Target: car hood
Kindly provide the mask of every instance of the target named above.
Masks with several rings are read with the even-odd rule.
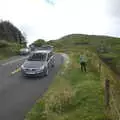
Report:
[[[41,61],[25,61],[23,65],[25,68],[39,68],[43,66],[44,64],[45,66],[45,62]]]

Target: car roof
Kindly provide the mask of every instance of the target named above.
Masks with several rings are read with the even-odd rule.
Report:
[[[52,51],[49,50],[37,50],[32,53],[48,53]]]
[[[49,46],[43,46],[39,47],[36,47],[36,50],[53,50],[53,47]]]
[[[48,47],[53,48],[53,46],[49,45],[43,45],[40,47]]]

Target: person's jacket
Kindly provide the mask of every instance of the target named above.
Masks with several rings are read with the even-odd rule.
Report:
[[[80,63],[85,62],[87,62],[87,60],[86,56],[82,55],[80,57]]]

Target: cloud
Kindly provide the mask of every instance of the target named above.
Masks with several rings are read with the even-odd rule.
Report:
[[[27,38],[29,42],[30,43],[39,38],[41,38],[47,40],[51,39],[55,39],[67,34],[76,33],[97,34],[110,34],[118,35],[118,31],[117,33],[116,30],[117,28],[119,31],[120,26],[119,21],[120,21],[119,17],[114,16],[118,16],[116,10],[112,9],[116,6],[117,3],[118,5],[117,0],[64,0],[1,0],[0,9],[0,18],[6,19],[9,20],[19,28],[27,34]],[[111,5],[113,4],[107,1],[112,1],[115,5]],[[110,14],[111,12],[112,10],[112,15]]]
[[[107,12],[110,17],[119,17],[120,19],[120,0],[107,0]]]
[[[52,5],[55,5],[56,1],[57,0],[46,0],[46,2]]]

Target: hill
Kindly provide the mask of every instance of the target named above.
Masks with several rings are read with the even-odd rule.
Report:
[[[49,41],[48,40],[48,44],[52,44],[53,45],[57,48],[61,48],[65,49],[66,48],[73,47],[73,48],[77,46],[83,46],[83,45],[88,47],[93,51],[97,53],[101,59],[113,69],[116,73],[120,74],[120,53],[119,55],[120,51],[120,38],[111,37],[107,36],[88,35],[78,34],[70,34],[72,35],[68,35],[61,38],[57,40],[51,41],[53,40]]]

